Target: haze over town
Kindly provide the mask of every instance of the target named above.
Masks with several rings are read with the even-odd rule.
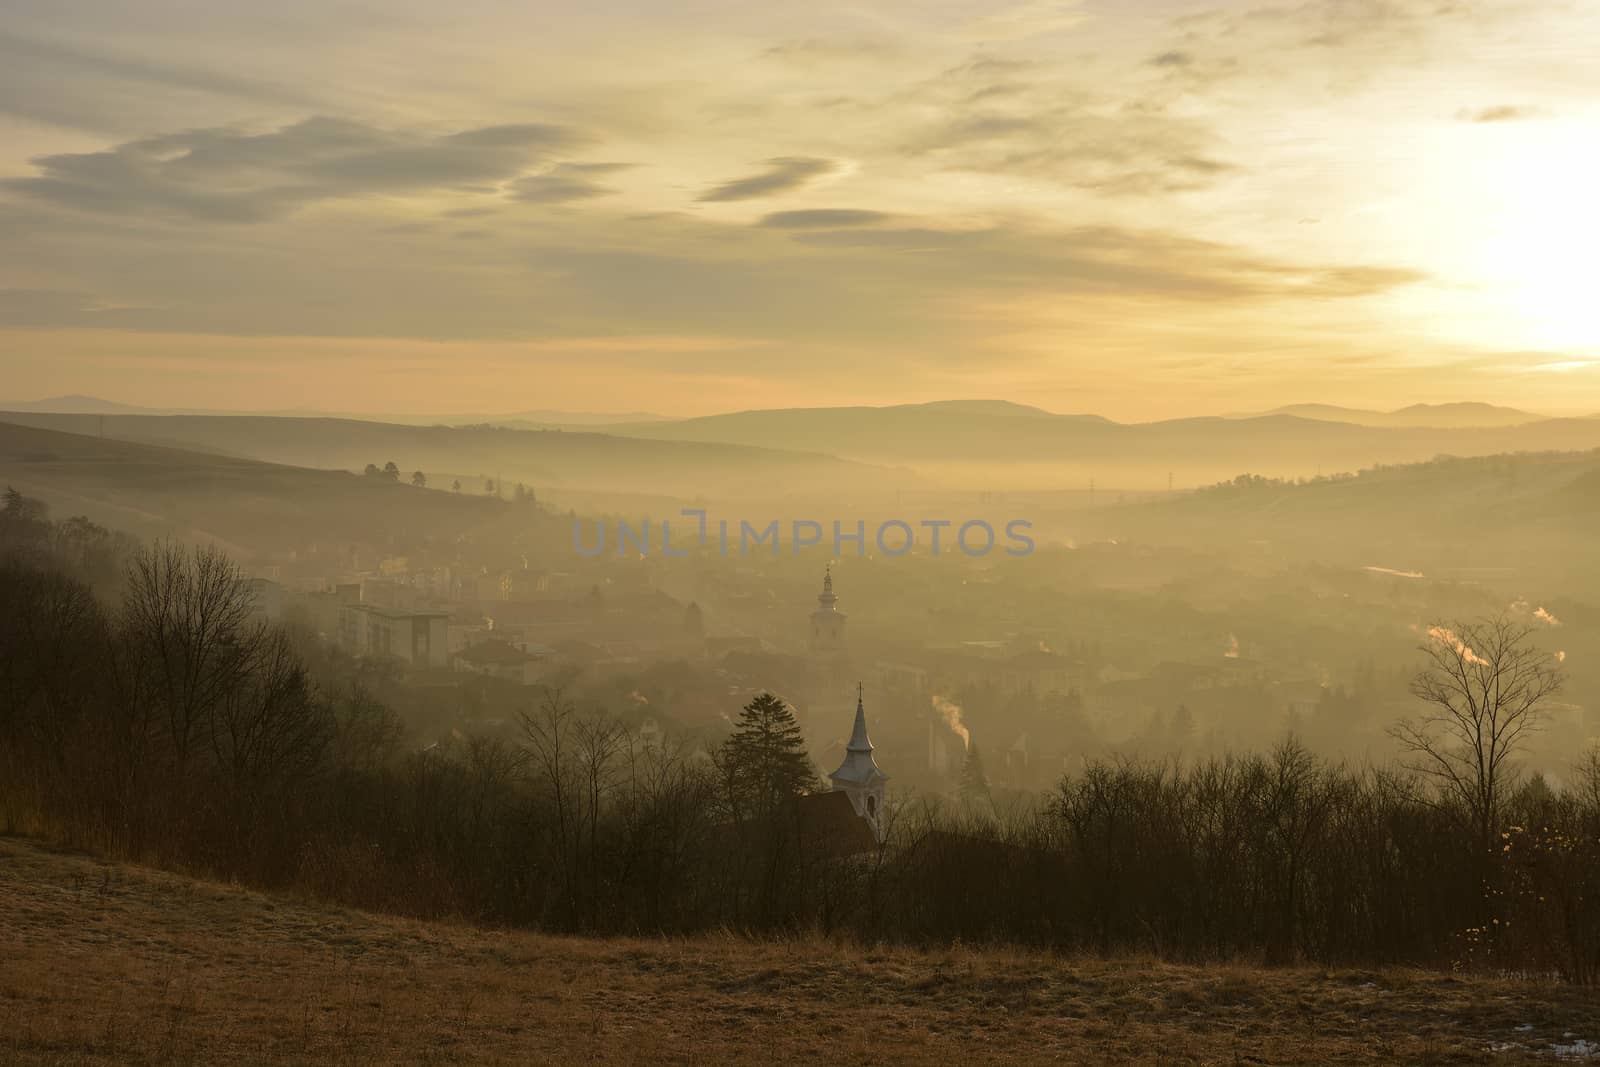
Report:
[[[1592,995],[1600,975],[1600,323],[1592,259],[1600,241],[1600,8],[1587,0],[1240,0],[589,3],[23,0],[0,11],[0,908],[0,1048],[4,1064],[241,1063],[782,1062],[1542,1062],[1600,1057]]]

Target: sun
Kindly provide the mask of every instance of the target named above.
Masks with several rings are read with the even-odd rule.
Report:
[[[1508,337],[1531,349],[1566,351],[1600,350],[1600,182],[1600,129],[1594,124],[1536,122],[1494,159],[1485,160],[1482,178],[1491,194],[1476,247],[1472,271],[1501,318]]]

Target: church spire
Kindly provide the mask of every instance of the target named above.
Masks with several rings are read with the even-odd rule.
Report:
[[[873,757],[873,747],[868,737],[864,707],[864,686],[858,682],[858,699],[853,729],[842,764],[830,776],[834,790],[846,793],[856,814],[865,818],[871,826],[875,838],[880,842],[884,839],[883,811],[887,778],[876,764]]]
[[[832,611],[837,600],[833,590],[833,586],[831,574],[831,563],[826,566],[822,592],[817,599],[821,610]]]
[[[858,681],[858,701],[852,734],[851,738],[847,746],[847,752],[863,752],[869,755],[873,752],[873,747],[868,737],[864,708],[864,685]]]
[[[851,737],[846,747],[846,757],[840,767],[830,776],[837,784],[841,781],[858,784],[885,778],[873,759],[873,747],[868,736],[863,697],[864,687],[858,682],[858,700]]]

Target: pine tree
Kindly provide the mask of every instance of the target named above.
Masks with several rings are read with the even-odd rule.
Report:
[[[968,806],[992,805],[992,796],[989,783],[976,745],[972,745],[968,750],[961,772],[958,790],[961,801]]]
[[[739,814],[764,818],[773,815],[792,799],[817,787],[817,776],[805,749],[802,731],[791,710],[780,698],[763,692],[743,708],[734,732],[719,752],[719,764],[733,789],[732,800]]]

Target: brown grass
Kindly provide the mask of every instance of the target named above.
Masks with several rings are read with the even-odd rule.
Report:
[[[1600,1004],[1593,993],[1544,982],[1479,979],[1410,971],[1358,972],[1182,967],[1147,961],[1102,962],[1007,950],[859,948],[815,940],[759,945],[732,938],[686,941],[572,939],[399,919],[322,906],[72,854],[11,837],[0,841],[0,1064],[775,1063],[799,1062],[1264,1064],[1549,1062],[1551,1043],[1600,1039]]]

